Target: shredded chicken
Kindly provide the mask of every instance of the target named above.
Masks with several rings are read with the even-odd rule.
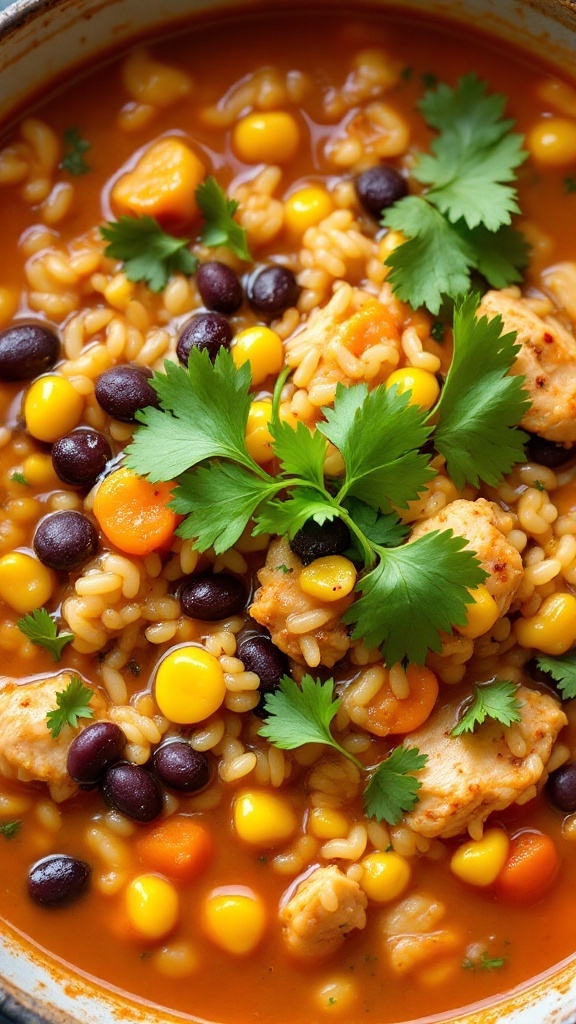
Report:
[[[288,950],[297,957],[307,959],[324,957],[333,954],[342,944],[347,934],[354,929],[365,928],[367,899],[357,882],[350,879],[335,865],[319,867],[299,885],[294,896],[280,909],[279,918],[284,928],[284,937]]]
[[[404,741],[404,748],[415,747],[429,759],[417,776],[422,785],[415,808],[405,816],[405,823],[415,832],[428,838],[438,837],[447,838],[469,831],[474,835],[490,813],[508,807],[536,786],[542,779],[556,739],[568,719],[554,697],[520,686],[516,695],[521,704],[521,721],[512,727],[525,746],[525,754],[515,757],[506,741],[507,730],[498,721],[487,721],[475,732],[452,737],[451,732],[458,720],[459,706],[456,700],[432,713],[424,725],[410,734]]]

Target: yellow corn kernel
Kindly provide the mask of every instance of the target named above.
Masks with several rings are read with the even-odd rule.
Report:
[[[403,244],[407,241],[406,237],[402,232],[394,230],[389,230],[379,243],[378,248],[378,258],[384,263],[396,248]]]
[[[316,559],[302,570],[299,581],[303,592],[324,602],[331,602],[339,600],[352,592],[355,586],[357,575],[355,567],[350,560],[340,555],[330,555]]]
[[[161,712],[169,721],[180,724],[193,724],[204,720],[216,711],[222,704],[226,690],[223,670],[218,660],[203,648],[191,645],[174,649],[160,662],[155,681],[155,698]]]
[[[403,857],[394,851],[378,851],[365,856],[361,862],[362,876],[359,880],[359,884],[369,899],[379,903],[386,903],[395,899],[404,892],[410,882],[411,872],[409,862]]]
[[[24,615],[44,605],[50,598],[56,585],[56,580],[54,574],[36,558],[23,552],[15,551],[6,554],[0,558],[0,597],[20,615]]]
[[[294,191],[284,202],[284,222],[289,233],[296,239],[301,237],[307,229],[317,225],[333,211],[334,205],[331,197],[325,188],[319,185],[311,185]]]
[[[396,384],[399,394],[410,391],[409,404],[418,406],[425,409],[430,409],[437,401],[440,391],[439,383],[433,373],[416,367],[406,367],[392,372],[385,382],[388,389]]]
[[[547,654],[554,655],[562,654],[569,650],[576,641],[576,597],[567,593],[556,593],[547,597],[543,602],[537,614],[529,618],[519,619],[515,624],[516,638],[522,647],[533,648]]]
[[[576,162],[576,121],[563,117],[549,117],[541,120],[531,129],[527,136],[526,145],[533,158],[539,163],[549,166],[564,166]]]
[[[233,814],[234,826],[239,837],[250,844],[263,847],[272,847],[285,841],[293,835],[297,826],[296,816],[289,802],[281,796],[261,790],[244,790],[237,794],[234,803]]]
[[[144,153],[133,170],[121,176],[113,187],[111,195],[112,203],[119,213],[130,214],[138,216],[147,215],[157,218],[161,221],[176,222],[188,221],[197,215],[198,211],[195,195],[195,191],[205,176],[206,170],[198,156],[182,140],[175,138],[165,138],[149,147]]]
[[[474,590],[469,591],[473,599],[473,603],[467,605],[467,624],[463,626],[456,626],[455,628],[459,634],[471,639],[476,639],[490,630],[497,620],[499,616],[498,606],[485,585],[481,584]]]
[[[322,840],[328,840],[347,836],[350,830],[350,823],[345,815],[338,810],[326,807],[315,807],[309,812],[307,830],[311,834]]]
[[[232,146],[237,157],[247,163],[264,163],[281,164],[289,161],[296,155],[300,142],[300,132],[298,124],[292,115],[284,111],[254,112],[240,119],[235,125],[232,135]]]
[[[150,940],[158,940],[169,934],[177,924],[179,913],[179,902],[177,890],[169,881],[160,876],[152,874],[143,874],[133,879],[126,889],[125,898],[125,909],[130,925],[140,936]]]
[[[268,400],[259,400],[252,403],[248,415],[245,440],[249,455],[258,463],[262,465],[270,461],[273,457],[272,444],[273,438],[269,430],[269,425],[272,418],[272,403]]]
[[[245,955],[253,951],[262,939],[266,925],[266,914],[263,902],[257,894],[243,886],[240,892],[216,890],[207,897],[204,904],[204,923],[205,931],[213,942],[227,953],[240,956]]]
[[[40,377],[32,383],[25,397],[23,410],[27,430],[33,437],[45,442],[53,442],[76,427],[81,419],[84,407],[84,398],[79,394],[68,380],[55,374]]]
[[[284,361],[284,353],[282,341],[277,333],[267,326],[255,325],[239,332],[235,337],[231,350],[234,363],[238,368],[248,362],[250,366],[253,385],[258,385],[264,382],[269,376],[278,374],[282,368]]]
[[[24,476],[30,485],[41,487],[51,487],[60,485],[60,481],[53,467],[51,456],[47,454],[39,453],[34,453],[26,458],[23,463],[22,470]]]
[[[461,880],[477,887],[486,887],[493,884],[505,863],[508,855],[509,845],[509,838],[501,828],[488,828],[480,840],[471,840],[461,845],[452,855],[450,866],[452,873]]]

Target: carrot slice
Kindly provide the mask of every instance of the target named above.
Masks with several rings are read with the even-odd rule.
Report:
[[[552,839],[544,833],[534,830],[524,830],[512,838],[507,859],[495,882],[495,894],[505,902],[516,904],[529,904],[537,902],[553,884],[559,872],[559,857]]]
[[[206,169],[194,151],[179,138],[165,138],[149,147],[143,154],[133,170],[123,175],[116,183],[112,191],[112,203],[120,214],[147,215],[154,217],[162,224],[183,224],[195,218],[199,214],[194,191],[206,175]]]
[[[171,498],[173,483],[151,483],[125,467],[121,467],[104,479],[96,493],[93,510],[100,527],[108,539],[123,552],[134,555],[145,556],[168,545],[171,541],[180,518],[167,506]]]
[[[191,818],[179,817],[171,817],[137,840],[137,851],[142,862],[148,867],[176,880],[189,881],[201,873],[212,859],[214,847],[212,838],[208,830]]]
[[[429,716],[435,704],[439,689],[437,679],[433,672],[424,666],[408,665],[406,675],[410,691],[409,695],[403,699],[398,699],[391,690],[388,677],[368,707],[368,730],[379,736],[411,732],[420,726]]]

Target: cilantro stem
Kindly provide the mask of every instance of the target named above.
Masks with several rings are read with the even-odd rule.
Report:
[[[376,553],[385,553],[385,549],[372,544],[362,531],[356,524],[345,508],[337,504],[338,514],[339,516],[359,542],[364,563],[367,570],[373,569],[376,559]]]
[[[274,388],[272,402],[272,421],[274,422],[278,420],[279,416],[279,409],[281,393],[286,382],[292,371],[292,367],[285,366],[277,378]]]

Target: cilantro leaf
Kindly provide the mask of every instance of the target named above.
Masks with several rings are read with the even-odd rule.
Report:
[[[340,509],[336,503],[332,503],[328,497],[325,498],[316,491],[301,485],[283,501],[269,500],[264,503],[255,516],[256,534],[271,533],[292,538],[308,519],[313,518],[319,525],[338,516]]]
[[[497,680],[486,684],[476,684],[474,690],[474,698],[471,704],[456,726],[452,729],[451,736],[456,737],[466,732],[474,732],[477,726],[482,724],[487,717],[495,720],[507,727],[521,720],[520,710],[522,705],[516,698],[517,686],[513,682]]]
[[[246,230],[232,218],[238,207],[238,201],[227,199],[226,195],[214,177],[208,176],[197,188],[195,194],[197,203],[205,222],[201,237],[204,244],[209,247],[228,246],[239,259],[250,262],[252,258],[247,245]]]
[[[221,347],[213,364],[206,350],[192,348],[187,370],[166,360],[164,373],[155,373],[150,381],[159,396],[161,409],[149,407],[137,415],[147,429],[137,431],[132,442],[126,449],[128,466],[141,475],[148,476],[152,482],[165,481],[179,475],[203,460],[215,457],[231,459],[263,476],[264,474],[248,455],[245,444],[245,431],[251,400],[250,391],[250,368],[247,362],[238,370],[229,351]]]
[[[493,288],[501,289],[522,280],[522,270],[527,266],[529,247],[524,236],[511,226],[502,226],[496,233],[492,233],[481,225],[468,232],[460,228],[461,236],[466,237],[475,254],[474,266],[482,274]]]
[[[23,473],[18,471],[14,471],[11,475],[10,479],[14,482],[19,484],[23,486],[29,487],[30,485],[29,481],[26,478]]]
[[[199,468],[180,476],[170,507],[188,517],[178,527],[177,533],[184,538],[194,539],[194,548],[203,552],[212,546],[218,555],[233,546],[245,529],[256,508],[279,487],[273,480],[270,485],[241,466],[231,463],[222,462]]]
[[[380,515],[376,509],[366,503],[352,497],[345,500],[345,504],[354,523],[373,544],[386,547],[391,547],[401,544],[409,532],[409,526],[401,522],[395,514]]]
[[[123,261],[126,277],[133,282],[145,281],[153,292],[161,292],[172,274],[180,272],[186,275],[194,274],[198,261],[187,248],[190,240],[177,238],[164,232],[156,220],[150,216],[134,217],[123,215],[119,220],[100,227],[100,234],[107,243],[104,255]]]
[[[508,375],[519,347],[515,345],[515,333],[502,334],[501,316],[476,318],[477,296],[469,295],[456,305],[454,316],[454,355],[434,416],[440,418],[435,433],[435,446],[446,458],[448,472],[458,489],[462,489],[467,481],[477,488],[481,479],[494,487],[516,463],[526,460],[524,446],[527,436],[515,427],[531,404],[523,388],[524,377]]]
[[[368,647],[381,647],[387,664],[392,665],[406,657],[415,664],[424,664],[428,649],[439,652],[441,645],[440,630],[451,632],[453,625],[464,625],[466,621],[466,605],[472,601],[469,591],[480,584],[487,576],[472,551],[465,550],[466,540],[447,531],[428,533],[405,545],[392,549],[381,549],[380,561],[373,570],[360,579],[356,589],[363,594],[346,611],[342,621],[354,625],[353,638],[363,638]]]
[[[319,743],[329,745],[357,763],[347,751],[343,750],[331,734],[330,725],[336,715],[341,703],[339,698],[334,699],[334,683],[333,678],[323,682],[305,674],[299,687],[287,674],[283,676],[277,690],[270,694],[265,695],[265,708],[268,716],[265,723],[259,730],[259,735],[267,739],[280,749],[294,749],[306,743]]]
[[[303,422],[297,422],[295,429],[288,423],[277,418],[270,425],[270,431],[274,440],[274,454],[281,464],[282,471],[290,475],[301,476],[306,480],[323,488],[324,484],[324,465],[327,449],[327,442],[319,431],[311,431]]]
[[[60,163],[59,168],[67,170],[72,176],[80,176],[90,172],[91,168],[84,158],[84,154],[91,148],[91,143],[81,137],[78,127],[72,127],[64,131],[64,154]]]
[[[55,740],[66,725],[77,728],[79,718],[92,718],[95,714],[89,703],[93,695],[93,690],[84,684],[79,676],[73,675],[65,690],[56,693],[56,700],[57,708],[46,713],[47,727]]]
[[[20,831],[22,827],[22,821],[17,819],[0,823],[0,834],[7,840],[14,838]]]
[[[423,768],[427,760],[427,755],[419,753],[417,748],[396,747],[386,759],[382,761],[372,776],[364,792],[364,807],[367,815],[379,821],[384,820],[392,826],[399,821],[403,812],[412,810],[418,799],[417,793],[423,784],[411,774]]]
[[[38,608],[17,620],[17,625],[21,632],[36,645],[47,650],[52,654],[53,659],[56,663],[61,659],[63,650],[66,645],[74,640],[74,633],[59,633],[57,624],[45,608]]]
[[[409,394],[399,394],[396,387],[388,389],[382,384],[369,393],[366,385],[361,384],[346,388],[338,384],[333,409],[323,409],[326,421],[318,424],[318,428],[339,450],[345,460],[346,474],[339,495],[340,501],[349,494],[386,511],[390,511],[390,504],[406,508],[409,501],[416,499],[434,474],[428,464],[428,457],[419,451],[432,430],[425,423],[427,412],[414,405],[409,405]]]
[[[576,651],[572,650],[560,656],[537,655],[536,662],[541,671],[549,674],[555,682],[563,700],[576,698]]]

